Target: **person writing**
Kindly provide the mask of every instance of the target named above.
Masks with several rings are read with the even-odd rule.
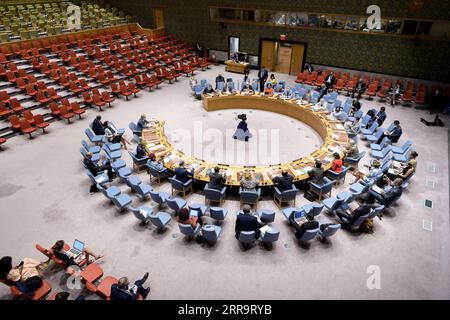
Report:
[[[183,161],[180,161],[179,166],[179,167],[175,169],[175,175],[176,179],[183,183],[185,183],[191,179],[193,177],[194,173],[194,167],[189,173],[185,167],[185,165]]]
[[[386,137],[393,143],[397,143],[400,138],[402,134],[402,129],[398,120],[395,120],[394,123],[394,127],[391,131],[387,131],[382,134],[376,143],[377,144],[381,144],[381,141]]]
[[[147,271],[142,279],[136,281],[133,287],[129,289],[129,281],[127,277],[123,277],[119,279],[117,284],[113,284],[111,287],[111,300],[115,300],[128,301],[138,300],[140,295],[143,299],[146,299],[150,292],[150,287],[146,288],[142,287],[148,278],[149,275]]]
[[[238,214],[236,219],[235,228],[235,235],[236,239],[239,239],[240,234],[243,230],[249,232],[254,231],[255,233],[255,240],[257,240],[260,236],[261,231],[260,230],[260,226],[258,222],[258,220],[256,216],[251,215],[251,207],[248,205],[244,205],[242,211],[243,209],[243,214]]]

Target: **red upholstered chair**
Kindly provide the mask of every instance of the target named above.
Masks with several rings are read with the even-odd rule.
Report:
[[[19,119],[20,129],[23,134],[28,134],[30,139],[33,138],[32,135],[32,133],[36,131],[36,129],[30,125],[30,123],[25,119]],[[34,122],[34,119],[33,120]]]
[[[111,103],[115,101],[115,99],[112,95],[111,97],[107,91],[104,91],[101,96],[102,100],[106,102],[107,104],[108,102],[109,107],[111,107]]]
[[[102,111],[102,107],[105,106],[106,102],[102,100],[101,96],[96,94],[94,94],[92,98],[93,100],[93,105],[94,105],[99,108],[100,111]]]
[[[43,279],[43,284],[39,289],[35,291],[35,293],[32,297],[25,294],[19,291],[19,289],[15,286],[11,286],[11,292],[14,296],[22,298],[29,300],[34,300],[34,301],[43,299],[51,292],[52,288],[51,284],[47,281]]]
[[[72,102],[70,105],[71,109],[74,114],[79,116],[79,119],[83,118],[80,116],[86,112],[83,108],[82,110],[81,108],[77,102]]]
[[[135,83],[131,82],[128,85],[128,90],[133,93],[136,98],[137,94],[138,93],[140,92],[140,89],[136,87]]]
[[[13,130],[18,131],[21,129],[19,118],[15,115],[10,115],[8,119],[10,121],[11,127]]]
[[[74,117],[75,114],[74,113],[69,111],[69,107],[68,107],[64,105],[60,108],[61,115],[64,119],[68,120],[68,123],[70,123],[70,119]]]
[[[404,104],[407,104],[412,102],[412,89],[408,90],[406,90],[403,95],[402,98],[402,102],[403,100]]]
[[[2,117],[6,119],[7,118],[14,113],[13,112],[12,110],[6,108],[5,104],[2,102],[0,102],[0,117]]]
[[[61,112],[58,106],[55,102],[53,102],[49,104],[49,107],[51,111],[51,115],[57,118],[60,118],[61,116]]]
[[[34,117],[31,111],[27,110],[26,110],[22,112],[23,117],[27,120],[30,125],[33,126],[35,124]]]
[[[43,130],[44,133],[46,133],[45,128],[49,126],[51,124],[48,122],[46,122],[41,114],[37,114],[39,115],[34,115],[34,117],[35,127]]]

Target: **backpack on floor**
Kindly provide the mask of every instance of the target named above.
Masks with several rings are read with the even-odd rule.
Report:
[[[369,219],[366,219],[360,226],[360,231],[366,233],[373,233],[374,231],[374,225],[373,220]]]

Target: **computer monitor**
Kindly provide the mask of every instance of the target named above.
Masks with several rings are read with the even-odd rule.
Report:
[[[76,238],[73,244],[73,248],[74,248],[79,251],[83,251],[85,244],[77,239]]]

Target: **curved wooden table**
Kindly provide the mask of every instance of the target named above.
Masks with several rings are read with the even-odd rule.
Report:
[[[296,100],[285,100],[274,97],[267,97],[259,94],[251,95],[236,94],[234,95],[227,95],[203,96],[203,103],[205,110],[210,111],[226,109],[251,109],[269,111],[286,115],[296,119],[312,127],[321,137],[324,142],[320,149],[305,157],[286,163],[263,166],[235,166],[206,162],[174,149],[165,136],[164,131],[164,122],[155,120],[151,123],[149,128],[143,130],[142,136],[146,143],[147,152],[156,154],[157,158],[163,159],[165,167],[174,171],[180,160],[183,160],[188,168],[194,168],[194,178],[201,181],[209,182],[209,171],[218,165],[227,176],[227,186],[239,186],[241,177],[246,170],[250,170],[255,178],[259,180],[261,186],[273,186],[272,178],[281,175],[282,170],[287,170],[294,178],[295,182],[310,178],[307,173],[314,165],[315,159],[322,160],[324,170],[330,169],[334,151],[343,155],[343,150],[348,142],[348,135],[343,125],[332,117],[325,111],[317,111],[313,109],[313,105],[299,105]]]

